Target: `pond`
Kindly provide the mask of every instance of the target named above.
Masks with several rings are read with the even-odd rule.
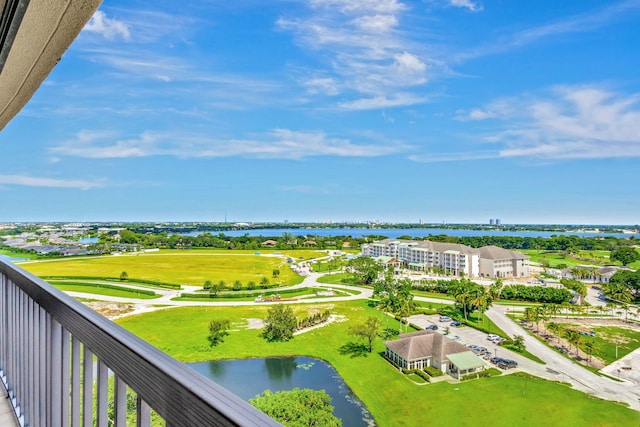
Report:
[[[308,388],[316,390],[325,390],[331,398],[334,409],[334,415],[342,420],[343,426],[356,427],[376,426],[373,418],[364,405],[344,382],[335,369],[325,361],[313,358],[312,357],[282,357],[223,360],[193,363],[187,363],[188,366],[209,378],[245,400],[248,400],[268,389],[274,392],[299,388]]]

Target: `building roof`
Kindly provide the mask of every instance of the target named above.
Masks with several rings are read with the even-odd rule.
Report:
[[[386,342],[385,345],[391,350],[407,361],[422,359],[432,356],[440,360],[443,360],[452,354],[469,351],[464,345],[452,340],[441,334],[430,330],[424,330],[411,333],[399,335],[399,339]]]
[[[389,238],[376,242],[380,245],[404,245],[409,246],[414,250],[421,250],[419,249],[427,250],[431,252],[435,252],[456,251],[462,254],[480,254],[479,249],[473,248],[462,244],[441,242],[435,242],[427,240],[422,241],[391,239]]]
[[[512,251],[495,246],[484,246],[479,249],[480,253],[480,257],[484,259],[492,259],[496,260],[501,259],[525,259],[529,258],[529,256],[516,251]]]
[[[448,359],[461,371],[483,367],[487,364],[484,361],[471,351],[464,351],[466,352],[457,353],[448,355]]]
[[[21,110],[61,58],[66,50],[98,7],[101,0],[65,1],[0,1],[0,130]]]

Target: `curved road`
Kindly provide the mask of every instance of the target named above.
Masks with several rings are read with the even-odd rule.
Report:
[[[501,329],[510,336],[519,335],[524,337],[527,350],[546,362],[546,366],[524,359],[521,367],[532,374],[545,379],[569,383],[576,389],[603,399],[624,402],[636,410],[640,410],[640,385],[626,381],[617,382],[607,377],[597,375],[552,350],[530,335],[519,325],[506,316],[507,307],[494,305],[485,314]],[[252,301],[222,301],[210,302],[188,301],[175,301],[171,299],[180,295],[180,291],[160,289],[154,289],[162,297],[152,300],[123,298],[72,292],[67,292],[72,296],[112,302],[133,304],[137,307],[132,314],[153,310],[157,305],[170,306],[246,306],[257,305]],[[312,298],[301,298],[296,301],[289,301],[285,303],[326,303],[371,298],[374,291],[370,289],[339,284],[324,284],[317,281],[324,273],[311,273],[299,284],[289,288],[316,287],[327,287],[357,292],[358,294],[347,296]],[[454,301],[415,296],[415,300],[436,303],[453,304]],[[192,292],[200,287],[185,286],[185,292]],[[135,288],[131,285],[121,285]]]

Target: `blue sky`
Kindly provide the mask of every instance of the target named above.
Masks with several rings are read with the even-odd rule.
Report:
[[[223,221],[298,221],[366,221],[483,223],[498,217],[505,223],[639,224],[640,108],[640,1],[474,0],[300,0],[227,2],[106,0],[28,105],[0,134],[0,221]]]

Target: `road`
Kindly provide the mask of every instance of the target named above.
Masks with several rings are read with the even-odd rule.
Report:
[[[471,328],[451,329],[451,335],[459,334],[466,343],[476,343],[489,348],[500,356],[510,358],[519,362],[519,369],[545,379],[569,383],[576,389],[603,399],[624,402],[634,409],[640,411],[640,383],[629,381],[615,381],[605,376],[596,375],[575,362],[552,350],[531,335],[506,315],[509,307],[494,305],[485,314],[509,336],[519,335],[524,337],[527,350],[545,362],[547,364],[539,364],[518,354],[484,341],[486,334]],[[72,296],[118,303],[134,304],[135,308],[133,314],[150,311],[161,308],[185,306],[253,306],[257,304],[252,301],[217,301],[211,302],[189,301],[173,301],[182,291],[159,289],[154,289],[162,297],[152,300],[123,298],[71,292],[67,292]],[[296,301],[287,301],[294,304],[327,303],[371,298],[373,293],[371,289],[339,284],[324,284],[317,281],[324,273],[311,273],[299,284],[290,288],[321,287],[339,289],[356,292],[356,294],[348,296],[301,298]],[[415,300],[436,303],[453,304],[453,301],[424,297],[415,297]],[[633,360],[640,361],[640,349],[628,357]],[[186,286],[184,292],[193,293],[198,287]],[[123,284],[122,286],[137,287]]]
[[[607,377],[594,374],[577,363],[555,352],[532,336],[519,325],[506,316],[508,307],[495,305],[485,313],[494,323],[510,336],[520,335],[524,337],[527,350],[547,363],[546,365],[536,364],[526,370],[532,369],[531,374],[550,380],[568,382],[575,388],[589,394],[608,400],[621,401],[629,404],[632,409],[640,410],[640,385],[627,381],[617,382]]]

